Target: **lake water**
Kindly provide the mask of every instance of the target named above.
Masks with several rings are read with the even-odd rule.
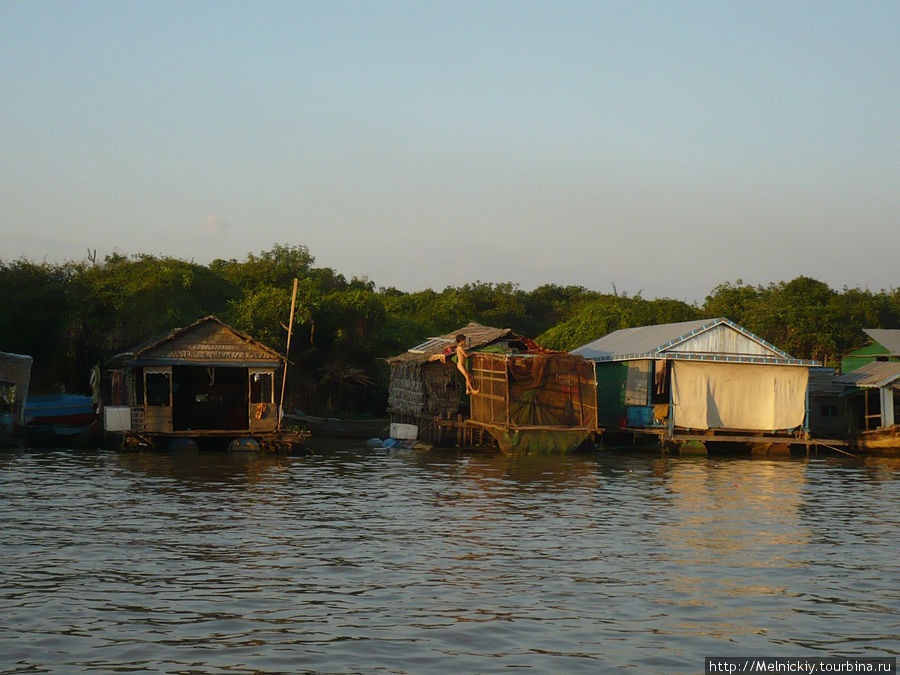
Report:
[[[333,447],[311,440],[314,454],[285,457],[199,453],[170,454],[64,450],[20,450],[0,452],[0,670],[7,672],[367,672],[420,673],[575,672],[698,673],[706,656],[894,656],[900,652],[900,460],[700,458],[605,452],[577,456],[508,458],[497,455]]]

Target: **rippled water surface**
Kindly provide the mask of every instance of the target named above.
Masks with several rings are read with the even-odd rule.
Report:
[[[37,672],[498,672],[516,668],[542,672],[702,673],[704,656],[891,656],[900,652],[900,460],[684,458],[606,452],[572,457],[506,458],[494,455],[317,447],[315,455],[286,457],[248,455],[123,453],[65,450],[19,450],[0,453],[0,670]]]

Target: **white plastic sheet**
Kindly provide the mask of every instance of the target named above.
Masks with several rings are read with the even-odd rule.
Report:
[[[755,364],[738,364],[675,360],[673,369],[672,386],[675,426],[696,429],[727,429],[769,431],[797,428],[802,425],[805,413],[809,369],[801,366],[779,366]]]

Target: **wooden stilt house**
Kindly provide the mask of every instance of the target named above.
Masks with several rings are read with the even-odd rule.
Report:
[[[218,441],[218,445],[246,445],[285,451],[303,440],[302,434],[281,428],[276,385],[283,371],[285,357],[254,339],[228,326],[212,315],[191,325],[150,340],[113,358],[107,365],[104,381],[105,430],[123,434],[126,443],[157,446],[179,439],[199,441]]]
[[[621,329],[572,351],[596,363],[598,424],[606,429],[645,434],[672,441],[709,441],[763,443],[779,437],[791,437],[804,431],[809,370],[820,363],[795,358],[725,318]]]
[[[467,352],[494,346],[505,348],[512,346],[526,347],[524,338],[511,330],[470,323],[465,326],[445,335],[429,338],[403,353],[386,360],[390,366],[388,410],[392,428],[391,435],[395,437],[416,438],[438,444],[445,444],[450,438],[445,428],[435,422],[440,419],[459,420],[468,417],[468,398],[464,396],[465,384],[454,362],[449,357],[443,361],[433,359],[454,346],[457,334],[465,336]]]
[[[472,393],[470,423],[486,430],[496,441],[502,451],[516,454],[569,452],[584,443],[597,428],[597,414],[593,363],[579,356],[542,349],[531,343],[526,350],[503,353],[475,352],[471,357],[470,370],[478,390]]]
[[[861,450],[890,450],[900,454],[900,362],[884,361],[872,361],[836,378],[833,382],[844,389],[844,396],[847,401],[847,422],[851,445]]]

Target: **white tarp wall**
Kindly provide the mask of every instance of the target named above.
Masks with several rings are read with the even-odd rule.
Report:
[[[800,427],[804,420],[809,369],[801,366],[781,366],[673,360],[672,389],[675,426],[696,429],[728,429],[770,431]]]

